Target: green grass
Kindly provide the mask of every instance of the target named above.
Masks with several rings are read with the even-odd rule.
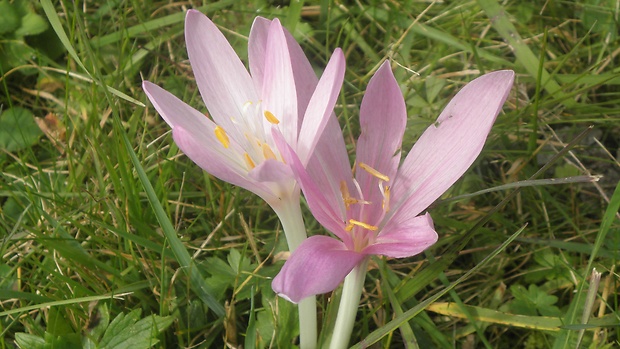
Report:
[[[358,107],[369,79],[384,58],[390,58],[408,106],[409,121],[403,147],[407,151],[461,86],[484,72],[512,68],[517,74],[515,85],[478,161],[444,198],[465,196],[458,200],[441,200],[430,209],[441,239],[422,256],[401,260],[372,259],[351,345],[379,348],[474,348],[579,348],[608,348],[620,346],[619,277],[620,243],[619,204],[620,88],[618,9],[615,1],[540,1],[532,3],[489,0],[454,2],[348,2],[330,1],[282,3],[256,0],[245,3],[230,1],[193,3],[221,27],[243,60],[247,58],[247,36],[254,16],[277,17],[290,28],[319,72],[335,47],[342,47],[348,60],[345,82],[336,111],[350,146],[359,134]],[[34,348],[43,343],[63,348],[81,348],[87,336],[112,348],[131,328],[142,348],[290,347],[298,334],[295,307],[274,295],[269,280],[279,271],[286,245],[276,216],[257,196],[209,176],[180,153],[165,125],[140,89],[142,78],[157,83],[197,108],[203,108],[186,55],[182,24],[188,3],[109,1],[101,4],[64,1],[28,3],[31,11],[51,21],[46,37],[13,37],[0,31],[0,57],[13,41],[33,50],[0,67],[0,125],[19,123],[18,133],[0,133],[0,348],[14,348],[16,338]],[[339,297],[339,291],[318,298],[323,342],[328,339]],[[593,267],[603,273],[588,325],[581,322]],[[603,174],[597,183],[529,181],[520,189],[508,184],[520,181]],[[307,230],[312,234],[326,233],[306,210]],[[67,38],[53,39],[61,29]],[[592,125],[591,131],[570,143]],[[492,189],[476,196],[466,194]]]

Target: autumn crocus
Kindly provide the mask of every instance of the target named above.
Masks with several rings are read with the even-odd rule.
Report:
[[[271,128],[277,129],[292,147],[303,165],[307,162],[329,120],[344,77],[344,58],[340,49],[335,50],[319,81],[301,48],[276,18],[272,21],[258,17],[254,21],[249,37],[248,48],[249,72],[226,39],[211,20],[196,10],[189,10],[186,15],[185,36],[190,63],[202,98],[212,120],[197,110],[155,84],[145,81],[142,86],[150,100],[164,120],[170,125],[175,143],[193,161],[213,176],[256,193],[272,207],[280,219],[291,251],[295,249],[306,236],[299,205],[299,188],[289,167],[284,163],[272,137]],[[313,311],[300,309],[300,319],[308,322],[303,328],[316,328]],[[302,332],[301,347],[312,347],[312,334],[305,336]],[[333,119],[331,125],[337,125]]]
[[[404,100],[389,65],[386,61],[370,80],[360,108],[361,134],[356,145],[356,162],[351,172],[345,147],[332,147],[332,155],[317,154],[317,160],[305,167],[284,139],[276,137],[279,148],[297,176],[311,211],[315,218],[336,237],[315,235],[304,241],[290,257],[272,283],[273,289],[281,296],[297,303],[306,297],[331,291],[337,287],[348,274],[351,281],[343,291],[343,299],[349,297],[354,300],[344,307],[352,308],[354,317],[369,255],[380,255],[395,258],[409,257],[420,253],[436,242],[438,237],[430,215],[423,211],[463,175],[480,153],[489,132],[512,86],[514,73],[510,71],[498,71],[481,76],[468,84],[452,99],[435,122],[429,126],[400,165],[400,147],[406,124],[406,109]],[[341,328],[334,331],[334,336],[340,336]],[[339,313],[348,311],[341,306]]]

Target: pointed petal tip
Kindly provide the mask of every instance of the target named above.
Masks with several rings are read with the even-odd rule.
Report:
[[[189,9],[186,14],[186,19],[190,18],[191,17],[202,16],[206,16],[199,11],[200,10],[193,9]]]
[[[512,86],[514,81],[515,73],[513,70],[500,70],[498,71],[491,72],[474,79],[472,82],[479,79],[490,80],[501,82],[505,83],[505,87]]]
[[[149,91],[150,90],[151,90],[155,87],[159,87],[159,86],[147,80],[144,80],[142,83],[142,87],[144,91],[148,93]]]
[[[374,74],[376,75],[379,74],[380,71],[383,75],[383,73],[388,73],[384,71],[388,70],[393,75],[392,69],[391,68],[391,64],[389,59],[386,59],[377,70],[378,71]]]
[[[278,18],[274,18],[274,19],[269,22],[268,21],[269,29],[269,35],[273,35],[274,31],[278,33],[282,33],[283,36],[284,34],[284,28]]]
[[[199,23],[203,21],[206,23],[214,25],[210,18],[206,15],[198,10],[194,9],[191,9],[187,11],[185,19],[185,32],[187,36],[188,30],[188,29],[193,28],[193,26],[199,25]],[[200,32],[196,33],[200,34]]]
[[[344,55],[343,51],[340,47],[336,47],[338,48],[335,48],[332,54],[332,55],[336,55],[337,58],[344,60]]]
[[[254,18],[251,29],[252,28],[256,27],[254,26],[263,25],[269,25],[271,22],[272,21],[268,19],[260,16],[258,16]]]

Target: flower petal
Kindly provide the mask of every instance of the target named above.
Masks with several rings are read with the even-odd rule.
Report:
[[[298,117],[299,115],[298,128],[301,127],[302,120],[309,102],[318,82],[318,79],[308,59],[304,53],[300,45],[286,28],[283,28],[289,50],[291,63],[294,77],[297,95]],[[269,28],[271,21],[261,17],[256,17],[253,24],[249,37],[249,64],[252,77],[259,92],[263,83],[265,57]]]
[[[361,253],[368,254],[382,255],[394,258],[402,258],[414,256],[420,253],[432,245],[438,240],[438,236],[434,229],[433,221],[428,213],[424,215],[418,216],[399,224],[388,225],[384,228],[376,239],[375,243],[365,248]]]
[[[263,82],[261,93],[262,101],[262,109],[264,113],[271,113],[279,122],[275,127],[279,128],[289,144],[297,144],[298,130],[298,116],[296,87],[287,42],[281,25],[278,19],[274,19],[270,25],[266,49]],[[265,131],[267,135],[271,132],[271,127],[274,127],[273,121],[269,121],[261,115]]]
[[[309,103],[301,126],[299,138],[296,149],[297,154],[305,166],[308,163],[309,159],[327,124],[329,119],[332,114],[335,103],[343,82],[345,69],[345,60],[341,49],[337,48],[332,55],[321,77]]]
[[[389,181],[382,184],[386,186],[392,186],[400,160],[400,148],[406,125],[407,118],[405,102],[397,82],[392,72],[389,61],[385,61],[369,82],[360,107],[360,121],[361,133],[357,143],[356,154],[356,160],[358,167],[355,172],[357,180],[366,201],[371,203],[364,208],[365,215],[364,220],[370,224],[375,224],[383,213],[384,196],[379,187],[379,181],[377,177],[359,167],[362,163],[388,177]]]
[[[255,85],[256,90],[258,91],[262,90],[265,65],[265,58],[267,50],[267,42],[271,20],[261,17],[256,17],[252,25],[248,39],[248,59],[249,67],[252,79]]]
[[[256,182],[249,178],[247,166],[241,156],[245,151],[231,138],[227,149],[215,135],[215,124],[206,116],[193,108],[162,88],[145,80],[142,87],[155,108],[172,129],[175,142],[188,157],[203,169],[217,178],[242,187],[255,193],[267,200],[273,198],[273,194],[267,185]]]
[[[171,128],[182,127],[186,129],[193,130],[198,134],[203,134],[212,133],[216,125],[206,116],[182,101],[174,95],[155,84],[148,81],[143,81],[142,87],[151,102],[162,117]]]
[[[335,289],[344,279],[347,274],[364,258],[363,254],[348,250],[342,242],[328,236],[312,236],[304,241],[292,254],[272,283],[273,290],[280,296],[292,302],[296,303],[309,296],[326,293]]]
[[[222,126],[232,137],[238,140],[244,139],[243,131],[238,130],[234,120],[238,123],[246,123],[246,128],[257,134],[263,134],[262,125],[262,119],[257,117],[247,117],[244,107],[249,102],[258,102],[259,98],[251,78],[245,67],[224,36],[211,21],[211,20],[197,10],[189,10],[186,15],[185,30],[185,36],[189,59],[202,97],[209,112],[218,125]]]
[[[341,190],[343,182],[350,191],[355,187],[353,180],[349,156],[345,144],[342,132],[335,114],[332,113],[306,168],[307,173],[312,180],[319,188],[326,201],[330,206],[330,211],[336,214],[339,222],[345,222],[347,218],[347,209],[343,201],[343,194]],[[347,240],[343,240],[347,244]]]
[[[214,151],[214,149],[222,148],[222,145],[217,140],[213,140],[210,135],[204,135],[201,137],[196,137],[193,131],[189,131],[181,127],[175,127],[173,130],[173,138],[178,146],[191,160],[208,173],[220,179],[248,190],[258,195],[266,201],[271,202],[277,198],[268,183],[264,183],[258,182],[248,177],[248,171],[244,169],[240,163],[241,159],[237,158],[237,154]],[[230,147],[234,146],[231,139]]]
[[[303,192],[310,209],[316,220],[326,228],[344,241],[347,246],[352,246],[352,242],[349,234],[344,230],[346,223],[342,217],[341,212],[338,208],[338,203],[329,200],[338,200],[331,196],[325,196],[324,187],[318,185],[320,184],[328,187],[334,183],[329,179],[323,182],[316,182],[311,178],[296,154],[292,148],[288,145],[278,130],[274,129],[273,137],[278,148],[285,162],[289,165],[295,176]]]
[[[427,128],[407,156],[400,169],[393,187],[392,197],[401,201],[393,205],[394,219],[400,222],[413,218],[425,209],[448,189],[470,166],[480,153],[491,128],[511,89],[515,72],[506,70],[485,74],[466,85],[447,105],[435,123]]]
[[[292,181],[294,180],[294,176],[290,168],[290,167],[279,161],[271,159],[267,159],[258,165],[253,169],[249,173],[249,177],[259,182],[281,182],[289,180]]]

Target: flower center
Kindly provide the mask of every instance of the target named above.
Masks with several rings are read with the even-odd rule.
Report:
[[[347,211],[347,216],[353,216],[353,218],[347,218],[344,229],[351,234],[354,244],[354,249],[359,252],[365,247],[372,243],[379,229],[378,225],[370,223],[364,218],[369,216],[364,211],[372,208],[370,201],[366,201],[359,185],[354,178],[353,183],[357,191],[357,197],[352,196],[345,181],[341,181],[340,185],[340,189],[344,205]],[[373,220],[381,221],[390,208],[390,186],[383,184],[390,181],[389,177],[375,169],[367,164],[361,162],[355,166],[358,167],[378,180],[378,188],[382,198],[381,207],[382,212],[378,219],[373,217]],[[356,210],[352,210],[355,206],[353,205],[360,205]]]
[[[237,131],[245,137],[245,139],[233,139],[245,150],[241,154],[237,151],[233,151],[231,155],[238,161],[239,165],[243,167],[249,172],[259,164],[267,160],[275,160],[284,162],[281,156],[277,155],[269,144],[264,140],[264,136],[260,130],[254,130],[250,127],[253,123],[247,122],[249,118],[255,117],[258,112],[257,108],[250,108],[255,104],[249,100],[242,106],[243,116],[244,120],[240,123],[232,119]],[[213,131],[217,139],[225,149],[230,149],[230,139],[225,129],[218,124]],[[277,125],[281,122],[272,112],[265,110],[262,114],[266,121],[273,125]],[[256,107],[261,104],[257,102]]]

